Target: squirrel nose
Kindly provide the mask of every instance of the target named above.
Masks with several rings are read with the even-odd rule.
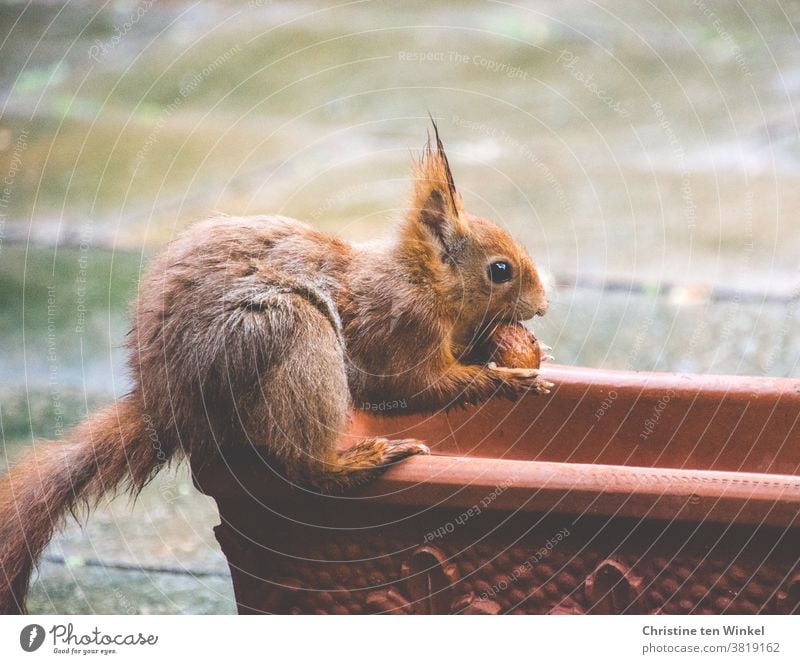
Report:
[[[547,311],[549,306],[549,303],[550,302],[546,301],[536,310],[535,315],[539,316],[543,316],[545,315]]]

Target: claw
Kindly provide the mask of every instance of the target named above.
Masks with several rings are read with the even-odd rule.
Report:
[[[541,380],[536,382],[536,388],[539,394],[550,394],[552,389],[555,387],[554,383],[545,380]]]
[[[388,446],[386,453],[390,463],[414,455],[431,455],[430,449],[426,444],[416,441],[407,440],[405,441],[397,441],[391,440],[387,442]]]

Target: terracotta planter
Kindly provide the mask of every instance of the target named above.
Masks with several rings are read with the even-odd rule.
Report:
[[[222,522],[215,532],[231,567],[239,611],[281,613],[791,613],[800,610],[800,385],[792,380],[600,371],[552,366],[546,372],[559,388],[549,397],[531,396],[517,402],[493,401],[476,408],[425,417],[355,415],[350,435],[376,434],[424,439],[430,443],[435,456],[414,458],[395,467],[354,497],[322,497],[284,483],[253,450],[197,470],[197,487],[217,500]]]

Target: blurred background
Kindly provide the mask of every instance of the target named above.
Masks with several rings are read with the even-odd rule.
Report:
[[[0,2],[0,395],[1,471],[37,437],[59,438],[70,424],[129,389],[123,350],[127,308],[150,257],[186,225],[217,210],[231,214],[278,213],[294,216],[353,241],[386,235],[402,212],[410,188],[409,165],[426,138],[428,111],[437,119],[459,187],[470,211],[492,217],[524,242],[550,283],[551,311],[535,328],[561,363],[632,370],[681,371],[799,377],[800,345],[800,136],[794,102],[800,100],[799,3],[656,2],[386,2],[355,0],[338,4],[255,0],[246,3],[143,0],[139,2]],[[83,528],[73,524],[53,542],[38,572],[29,607],[32,613],[233,612],[229,575],[210,528],[218,519],[212,502],[194,490],[185,472],[160,476],[133,505],[125,498],[103,504]]]

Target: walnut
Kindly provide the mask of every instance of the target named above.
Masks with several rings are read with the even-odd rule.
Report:
[[[497,326],[490,336],[478,344],[477,348],[473,352],[473,358],[480,363],[494,362],[499,366],[511,368],[539,368],[542,358],[542,351],[539,343],[534,334],[521,324],[517,323],[505,323]]]

